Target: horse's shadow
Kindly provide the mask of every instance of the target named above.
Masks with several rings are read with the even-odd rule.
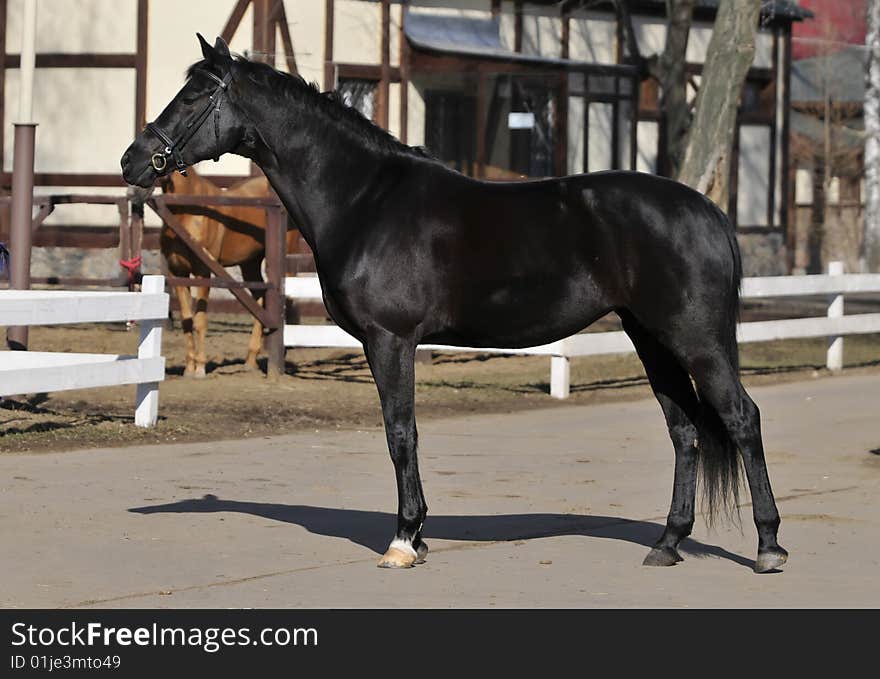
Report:
[[[428,542],[432,538],[447,540],[482,542],[502,542],[571,535],[619,540],[651,548],[662,532],[663,526],[658,523],[595,515],[551,514],[506,514],[508,515],[428,516],[424,526],[424,536]],[[238,512],[298,525],[315,534],[347,539],[381,555],[396,527],[396,516],[383,512],[308,506],[222,500],[212,494],[199,499],[183,500],[168,504],[129,508],[130,512],[142,514]],[[713,556],[726,559],[750,568],[754,567],[754,561],[716,546],[688,539],[681,544],[681,551],[697,557]]]

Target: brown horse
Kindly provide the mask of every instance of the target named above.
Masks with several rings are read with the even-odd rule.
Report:
[[[182,206],[169,206],[188,233],[205,247],[222,266],[239,266],[245,281],[262,281],[261,266],[265,250],[266,209],[257,207],[214,205],[205,210],[211,215],[186,213],[189,208]],[[187,349],[185,376],[204,377],[206,360],[205,343],[207,328],[207,307],[210,287],[195,288],[195,313],[188,287],[180,286],[174,288],[179,302]],[[273,195],[267,179],[261,176],[246,180],[225,191],[190,168],[186,177],[175,172],[163,177],[162,188],[165,193],[207,196],[220,194],[244,197],[266,197]],[[210,269],[198,259],[172,229],[164,225],[160,235],[160,249],[167,262],[170,274],[181,277],[210,277]],[[261,348],[262,324],[255,318],[249,342],[245,366],[254,369],[257,365],[257,356]],[[299,238],[298,231],[289,228],[287,235],[287,253],[295,253]],[[262,290],[254,296],[262,303]]]

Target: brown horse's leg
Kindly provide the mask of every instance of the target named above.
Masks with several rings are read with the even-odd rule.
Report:
[[[196,345],[195,364],[195,378],[203,378],[206,374],[206,357],[205,344],[207,328],[207,313],[208,299],[210,291],[210,287],[201,287],[196,288],[195,301],[195,313],[193,319]]]
[[[249,369],[256,370],[258,366],[257,362],[257,358],[262,347],[262,339],[263,329],[262,325],[258,319],[254,318],[251,335],[249,340],[246,360],[244,365]],[[262,280],[261,267],[261,262],[259,261],[243,263],[240,267],[242,274],[244,280],[253,282]],[[256,291],[254,296],[259,304],[263,305],[264,291]]]
[[[180,309],[181,321],[181,325],[184,335],[186,348],[187,352],[184,372],[184,376],[189,377],[195,375],[196,365],[196,356],[193,332],[193,315],[190,288],[185,286],[175,286],[175,292],[177,296]]]

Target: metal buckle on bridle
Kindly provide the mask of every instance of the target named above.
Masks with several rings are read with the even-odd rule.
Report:
[[[167,165],[167,156],[162,153],[154,153],[151,158],[151,164],[154,169],[158,172],[162,172],[166,169]]]

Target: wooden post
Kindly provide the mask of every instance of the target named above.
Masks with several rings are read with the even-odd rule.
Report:
[[[522,52],[523,34],[523,4],[522,0],[515,0],[514,7],[515,16],[514,21],[514,51],[518,53]]]
[[[324,48],[324,89],[328,91],[334,89],[336,85],[335,80],[335,73],[333,63],[334,14],[334,0],[325,0],[325,25]]]
[[[380,58],[380,80],[378,90],[378,112],[377,121],[378,125],[387,130],[389,125],[390,89],[390,0],[381,0],[381,35]]]
[[[159,383],[155,382],[137,384],[136,400],[135,424],[140,427],[152,427],[157,423],[158,415]],[[161,356],[161,349],[162,329],[165,319],[147,319],[140,321],[140,333],[138,351],[138,359],[156,358]],[[142,286],[142,293],[149,294],[160,294],[164,292],[164,277],[159,275],[152,275],[143,277]]]
[[[487,124],[486,103],[486,77],[484,72],[481,68],[478,72],[476,115],[476,131],[477,135],[476,144],[476,154],[474,176],[481,179],[485,176],[486,156],[486,128]]]
[[[128,270],[122,263],[131,261],[133,257],[132,252],[132,235],[128,201],[121,198],[117,205],[120,220],[119,237],[119,259],[123,277],[128,281],[129,289],[131,291],[132,277]]]
[[[838,371],[843,369],[843,360],[844,338],[841,336],[833,336],[829,338],[826,359],[826,366],[829,371]],[[827,313],[827,318],[839,318],[844,316],[844,294],[838,294],[831,297]],[[844,263],[841,261],[833,261],[828,263],[828,275],[833,276],[844,274]]]
[[[0,0],[0,26],[5,27],[0,32],[0,64],[0,122],[5,130],[5,92],[6,70],[5,62],[6,48],[6,29],[5,31],[7,16],[7,0]],[[4,158],[4,135],[0,133],[0,159]]]
[[[137,11],[136,61],[135,110],[135,126],[134,133],[136,137],[146,124],[146,105],[148,41],[148,0],[138,0]]]
[[[791,77],[792,57],[792,44],[791,25],[789,24],[784,33],[783,42],[782,85],[783,89],[782,98],[782,131],[780,163],[781,167],[780,208],[780,222],[786,247],[786,273],[790,274],[794,267],[796,246],[795,210],[794,212],[796,168],[791,167],[790,158]]]
[[[400,121],[399,138],[402,143],[406,144],[408,139],[408,89],[410,76],[409,75],[409,52],[407,40],[405,34],[405,25],[407,10],[407,0],[402,0],[400,8],[399,41],[400,98]]]
[[[267,281],[269,285],[264,298],[264,303],[267,314],[273,326],[264,328],[265,336],[264,344],[268,359],[267,364],[267,379],[276,380],[284,373],[284,362],[285,354],[283,334],[285,321],[284,280],[286,273],[286,223],[279,207],[269,207],[267,211],[267,218],[265,252]]]

